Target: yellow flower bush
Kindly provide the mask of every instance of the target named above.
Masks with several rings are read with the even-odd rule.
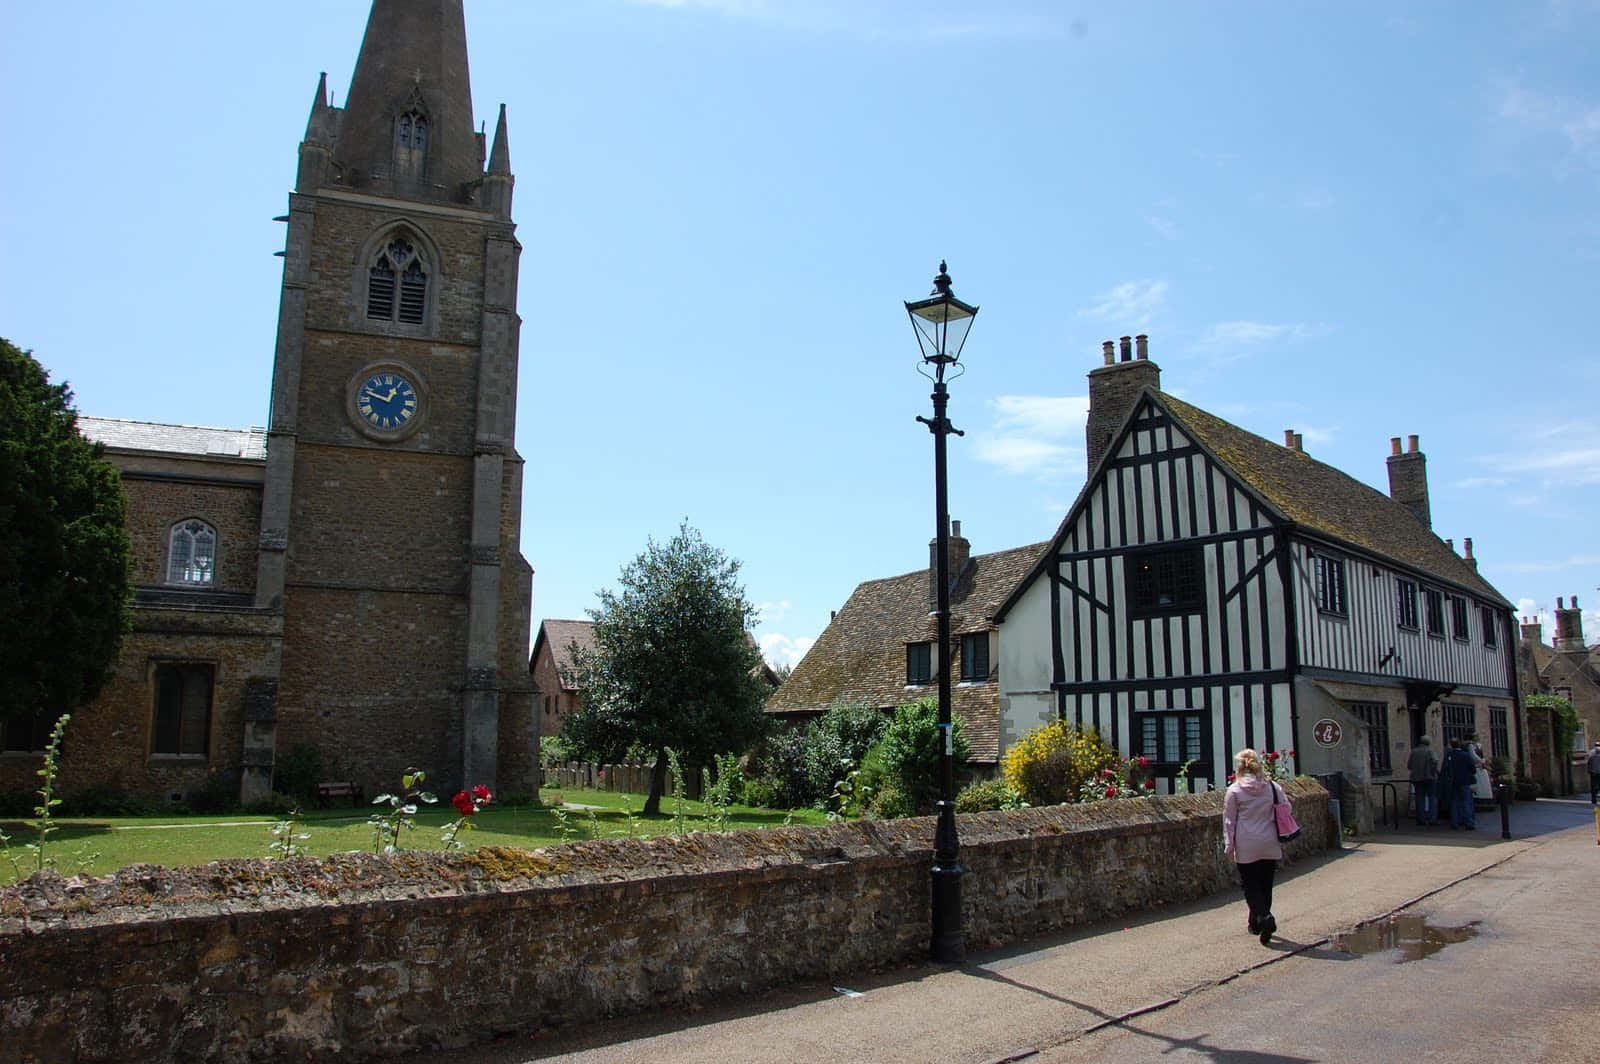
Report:
[[[1005,755],[1003,771],[1005,780],[1030,805],[1036,806],[1078,801],[1084,783],[1105,769],[1118,767],[1120,757],[1093,728],[1081,729],[1064,721],[1057,721],[1036,728],[1010,747]]]

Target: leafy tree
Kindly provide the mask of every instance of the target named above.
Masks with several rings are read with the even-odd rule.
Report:
[[[665,786],[669,747],[688,765],[707,765],[717,753],[742,750],[764,734],[767,722],[762,710],[767,690],[761,675],[762,658],[747,631],[756,614],[737,578],[740,564],[706,542],[686,521],[665,545],[649,539],[645,551],[621,571],[618,591],[601,590],[599,609],[592,610],[594,651],[573,647],[584,704],[568,722],[563,733],[572,748],[598,761],[617,761],[632,747],[655,759],[644,815],[658,815]]]
[[[54,718],[94,698],[111,674],[123,636],[130,626],[130,548],[125,526],[125,503],[118,472],[101,458],[102,445],[89,443],[77,432],[77,417],[68,385],[51,385],[47,371],[29,354],[0,338],[0,719]]]

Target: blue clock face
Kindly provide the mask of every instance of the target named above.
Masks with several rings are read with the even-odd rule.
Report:
[[[414,386],[402,374],[386,371],[373,374],[361,385],[356,397],[357,414],[372,428],[381,431],[394,431],[404,428],[418,412],[418,397]]]

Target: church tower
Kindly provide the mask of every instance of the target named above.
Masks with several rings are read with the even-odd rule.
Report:
[[[531,792],[537,781],[536,731],[527,668],[531,570],[519,552],[522,460],[514,448],[519,326],[516,303],[519,244],[514,234],[506,111],[501,105],[490,151],[474,126],[462,0],[374,0],[344,107],[329,106],[325,74],[314,94],[289,209],[262,510],[256,605],[284,613],[277,693],[252,711],[245,738],[246,798],[252,773],[305,745],[320,751],[322,778],[358,781],[370,795],[395,788],[407,768],[423,768],[436,791],[473,784]]]

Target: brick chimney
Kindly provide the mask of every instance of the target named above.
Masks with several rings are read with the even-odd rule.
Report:
[[[1523,617],[1521,623],[1521,636],[1524,641],[1535,643],[1542,643],[1542,624],[1535,618]]]
[[[970,541],[962,536],[960,521],[953,519],[947,541],[947,572],[950,588],[954,589],[970,559]],[[937,607],[938,588],[937,583],[937,538],[929,543],[929,566],[928,597],[929,611],[933,612]]]
[[[1425,526],[1431,528],[1431,519],[1426,472],[1425,455],[1419,450],[1419,437],[1414,434],[1407,437],[1407,449],[1402,453],[1400,436],[1391,438],[1391,454],[1387,460],[1391,498],[1409,508]]]
[[[1555,638],[1553,646],[1558,651],[1572,651],[1583,652],[1585,648],[1582,630],[1582,615],[1576,595],[1571,598],[1571,607],[1563,607],[1563,600],[1558,597],[1555,615]]]
[[[1141,389],[1147,387],[1158,391],[1160,387],[1160,368],[1148,357],[1148,337],[1142,334],[1136,337],[1120,337],[1120,362],[1117,357],[1119,346],[1109,339],[1102,344],[1103,365],[1089,372],[1089,409],[1086,427],[1087,471],[1091,476],[1109,449],[1113,435],[1128,415]]]
[[[1473,541],[1471,537],[1464,538],[1464,560],[1472,567],[1475,572],[1478,568],[1478,563],[1473,553]]]

